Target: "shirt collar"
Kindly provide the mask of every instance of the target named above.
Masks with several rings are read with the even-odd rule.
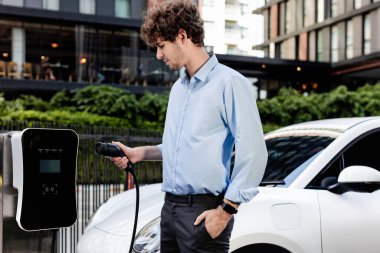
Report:
[[[192,78],[193,79],[197,80],[195,81],[200,81],[205,82],[206,79],[208,75],[211,71],[218,63],[218,61],[215,55],[216,54],[212,54],[208,60],[205,63],[196,73]],[[185,68],[182,68],[180,71],[180,75],[181,81],[183,84],[187,84],[191,82],[191,78],[190,81],[187,72]]]

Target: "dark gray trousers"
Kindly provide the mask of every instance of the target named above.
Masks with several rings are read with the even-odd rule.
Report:
[[[234,218],[232,217],[224,231],[216,238],[213,240],[206,230],[204,221],[197,226],[193,226],[196,219],[203,211],[213,209],[218,205],[214,201],[210,201],[210,203],[192,203],[188,204],[178,203],[174,203],[166,199],[161,212],[161,253],[186,253],[190,252],[205,253],[220,252],[227,253],[229,249],[229,244],[231,233],[233,228]]]

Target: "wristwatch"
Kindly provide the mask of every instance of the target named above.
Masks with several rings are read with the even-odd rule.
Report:
[[[224,202],[224,200],[221,204],[222,209],[228,213],[232,215],[233,214],[235,214],[239,211],[231,205],[227,203]]]

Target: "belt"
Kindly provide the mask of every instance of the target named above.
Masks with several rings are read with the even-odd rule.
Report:
[[[182,204],[186,204],[190,205],[195,204],[213,204],[218,205],[223,199],[224,195],[220,194],[222,195],[217,196],[210,194],[203,194],[177,195],[169,193],[166,193],[165,197],[165,201],[168,201],[173,203]]]

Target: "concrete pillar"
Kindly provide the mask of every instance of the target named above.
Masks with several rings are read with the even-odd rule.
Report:
[[[12,28],[12,61],[16,62],[17,64],[18,72],[19,74],[19,78],[21,75],[22,65],[25,61],[25,32],[23,28],[19,28],[16,27]]]
[[[271,7],[270,12],[270,38],[276,38],[278,34],[278,22],[277,24],[278,18],[278,4],[275,4]]]

